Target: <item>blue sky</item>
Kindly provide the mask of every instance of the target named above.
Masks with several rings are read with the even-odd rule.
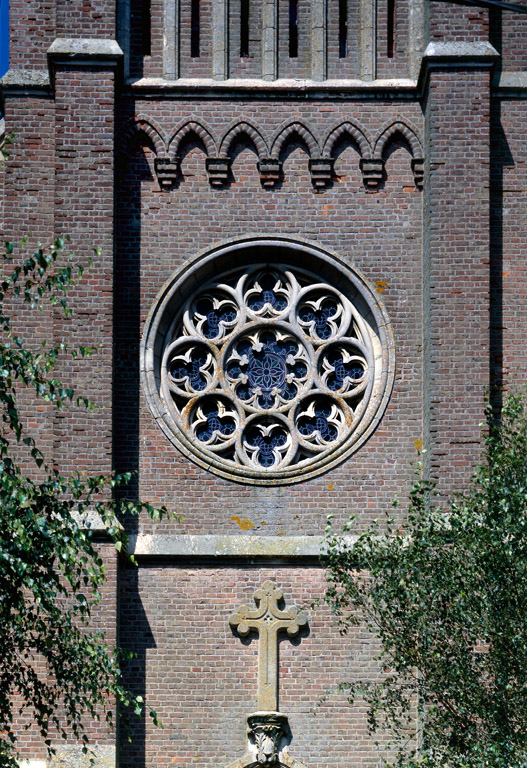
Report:
[[[0,76],[4,74],[8,68],[8,42],[9,38],[8,31],[8,6],[9,0],[0,0]]]

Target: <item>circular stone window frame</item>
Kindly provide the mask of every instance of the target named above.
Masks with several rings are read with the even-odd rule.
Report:
[[[384,306],[361,272],[348,264],[336,254],[310,241],[285,237],[248,236],[237,240],[229,240],[203,250],[183,264],[165,283],[157,295],[146,319],[141,345],[140,365],[142,386],[148,406],[161,430],[173,445],[194,463],[222,478],[248,485],[286,485],[306,481],[329,471],[351,456],[366,442],[376,429],[388,405],[395,379],[395,343],[391,324]],[[379,347],[375,356],[374,382],[366,409],[354,430],[339,443],[303,465],[289,465],[279,470],[265,469],[260,470],[222,460],[206,452],[185,433],[174,419],[167,404],[163,401],[161,368],[167,335],[174,326],[175,319],[184,303],[212,280],[235,269],[242,270],[244,266],[258,264],[295,267],[321,276],[330,285],[350,297],[350,287],[354,290],[350,300],[355,304],[357,297],[367,312],[362,312],[362,319],[374,328]]]

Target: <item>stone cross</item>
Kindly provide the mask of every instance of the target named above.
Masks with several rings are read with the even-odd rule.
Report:
[[[259,635],[258,711],[276,711],[278,706],[278,686],[277,671],[278,649],[278,633],[285,630],[290,637],[297,635],[301,627],[307,626],[308,619],[306,614],[293,607],[280,610],[276,604],[283,598],[282,590],[270,581],[266,581],[254,592],[254,599],[257,606],[255,609],[245,605],[240,606],[229,619],[231,627],[237,630],[238,634],[243,637],[249,634],[250,630],[256,630]]]

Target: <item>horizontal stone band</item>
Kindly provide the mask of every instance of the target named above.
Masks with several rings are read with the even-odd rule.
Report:
[[[140,534],[130,537],[128,551],[137,558],[150,557],[172,557],[178,559],[209,559],[232,558],[276,559],[308,559],[317,562],[324,545],[324,536],[278,536],[236,535],[180,535]],[[351,544],[357,537],[344,537]]]

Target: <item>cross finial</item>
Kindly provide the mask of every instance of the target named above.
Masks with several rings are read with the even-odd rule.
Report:
[[[279,609],[277,604],[283,597],[282,590],[270,581],[266,581],[254,592],[255,608],[245,605],[239,607],[229,620],[230,625],[242,637],[248,635],[251,630],[257,630],[259,637],[258,711],[276,711],[278,707],[277,652],[277,634],[285,629],[290,637],[297,635],[301,627],[307,626],[308,620],[307,615],[294,607],[287,608],[283,610]]]

